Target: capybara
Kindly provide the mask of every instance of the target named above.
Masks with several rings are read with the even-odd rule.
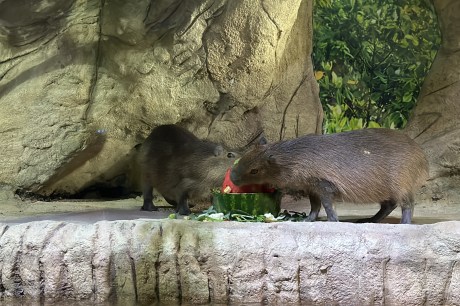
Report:
[[[231,179],[236,185],[259,184],[270,184],[281,189],[310,196],[311,210],[307,220],[316,221],[322,203],[329,221],[339,221],[332,204],[333,199],[359,203],[380,202],[381,209],[371,218],[359,220],[359,222],[379,222],[391,213],[399,205],[402,209],[401,223],[411,223],[414,203],[414,192],[424,184],[428,177],[428,163],[423,151],[412,139],[400,132],[389,129],[380,128],[376,129],[365,129],[327,135],[307,135],[294,139],[258,146],[242,156],[231,172]]]
[[[176,125],[162,125],[155,128],[142,145],[140,159],[143,187],[143,205],[141,210],[153,211],[158,209],[153,203],[152,189],[155,188],[165,199],[169,203],[174,206],[179,214],[186,215],[190,214],[188,199],[203,199],[210,196],[212,188],[221,186],[227,169],[233,165],[235,158],[240,157],[237,153],[225,150],[222,146],[209,141],[201,140],[190,132]]]

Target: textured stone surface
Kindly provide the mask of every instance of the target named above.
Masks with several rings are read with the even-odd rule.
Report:
[[[457,202],[460,197],[460,119],[458,115],[460,111],[460,2],[455,0],[433,0],[438,18],[442,37],[442,44],[422,87],[416,108],[406,129],[409,135],[421,144],[427,154],[430,165],[430,175],[431,179],[426,188],[425,197],[429,199]]]
[[[136,169],[132,167],[136,145],[142,142],[154,126],[166,123],[181,123],[199,136],[234,146],[243,146],[263,129],[269,139],[273,140],[321,130],[322,113],[310,58],[312,29],[311,24],[312,2],[307,0],[271,1],[242,1],[210,0],[188,1],[171,0],[149,1],[92,0],[54,1],[7,0],[0,2],[0,139],[2,145],[0,183],[44,194],[56,192],[72,193],[99,182],[131,188],[135,185]]]
[[[100,301],[115,300],[119,297],[136,299],[140,301],[178,301],[194,303],[263,302],[283,304],[287,303],[363,305],[460,305],[460,222],[455,221],[426,225],[357,224],[320,222],[312,223],[246,224],[233,222],[217,223],[202,223],[193,221],[165,220],[155,221],[138,220],[134,221],[99,222],[95,224],[76,224],[60,222],[35,222],[10,226],[0,225],[0,298],[21,296],[48,299],[58,298],[87,299]]]

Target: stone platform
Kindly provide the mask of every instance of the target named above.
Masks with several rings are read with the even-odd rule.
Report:
[[[293,304],[392,305],[458,305],[460,300],[460,221],[442,221],[444,217],[457,217],[452,207],[417,207],[414,220],[418,223],[428,221],[437,223],[408,225],[388,224],[399,222],[397,210],[386,220],[387,224],[366,224],[317,222],[311,223],[243,223],[231,222],[205,223],[196,221],[163,219],[171,212],[166,209],[157,213],[138,212],[139,204],[135,201],[125,209],[114,208],[53,214],[0,219],[0,268],[0,304],[15,297],[25,297],[44,302],[65,299],[113,303],[120,300],[143,303],[163,302],[168,303],[240,304],[245,303]],[[369,215],[376,211],[373,207],[351,206],[337,204],[338,214],[345,220],[357,219],[358,212]],[[284,203],[284,207],[289,209],[292,203]]]
[[[210,223],[182,220],[140,220],[100,221],[93,224],[80,224],[61,221],[39,221],[12,225],[0,224],[0,297],[30,297],[43,300],[68,299],[99,301],[115,301],[119,298],[142,302],[226,303],[252,303],[287,304],[292,303],[361,305],[379,304],[394,305],[456,305],[460,300],[460,222],[454,221],[425,225],[363,224],[318,222],[312,223],[242,223],[232,222]]]

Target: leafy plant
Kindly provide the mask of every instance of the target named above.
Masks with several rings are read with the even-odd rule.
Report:
[[[440,43],[440,36],[435,16],[428,1],[410,0],[403,1],[395,0],[317,0],[315,4],[314,21],[314,38],[313,59],[316,77],[320,86],[320,96],[325,112],[324,132],[329,133],[371,127],[403,128],[406,123],[410,112],[414,106],[424,78],[435,56]]]
[[[289,211],[285,210],[279,214],[276,218],[270,213],[262,215],[251,215],[245,212],[241,211],[236,211],[225,214],[219,213],[211,206],[200,214],[191,214],[183,218],[187,220],[192,220],[206,222],[238,221],[239,222],[261,222],[266,223],[288,221],[297,222],[304,221],[308,218],[308,214],[293,211]],[[176,214],[171,214],[168,219],[176,219]]]

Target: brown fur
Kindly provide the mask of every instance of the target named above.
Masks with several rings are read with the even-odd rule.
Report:
[[[178,213],[186,215],[190,213],[188,200],[209,198],[211,189],[215,187],[220,187],[223,181],[226,170],[234,163],[237,153],[227,151],[220,145],[200,139],[188,131],[176,125],[163,125],[155,128],[142,146],[140,161],[142,169],[143,192],[144,202],[141,210],[157,210],[152,200],[152,189],[154,188],[171,204],[176,207]]]
[[[412,139],[398,131],[387,129],[364,129],[355,131],[326,135],[309,135],[258,147],[244,155],[232,171],[231,178],[236,185],[243,185],[257,183],[268,183],[282,189],[297,191],[310,195],[312,206],[311,219],[316,219],[321,201],[328,215],[328,220],[338,219],[330,204],[333,198],[358,203],[381,202],[382,209],[372,218],[364,220],[377,222],[385,217],[399,204],[403,210],[402,223],[410,223],[412,213],[414,192],[428,179],[428,164],[423,151]]]

